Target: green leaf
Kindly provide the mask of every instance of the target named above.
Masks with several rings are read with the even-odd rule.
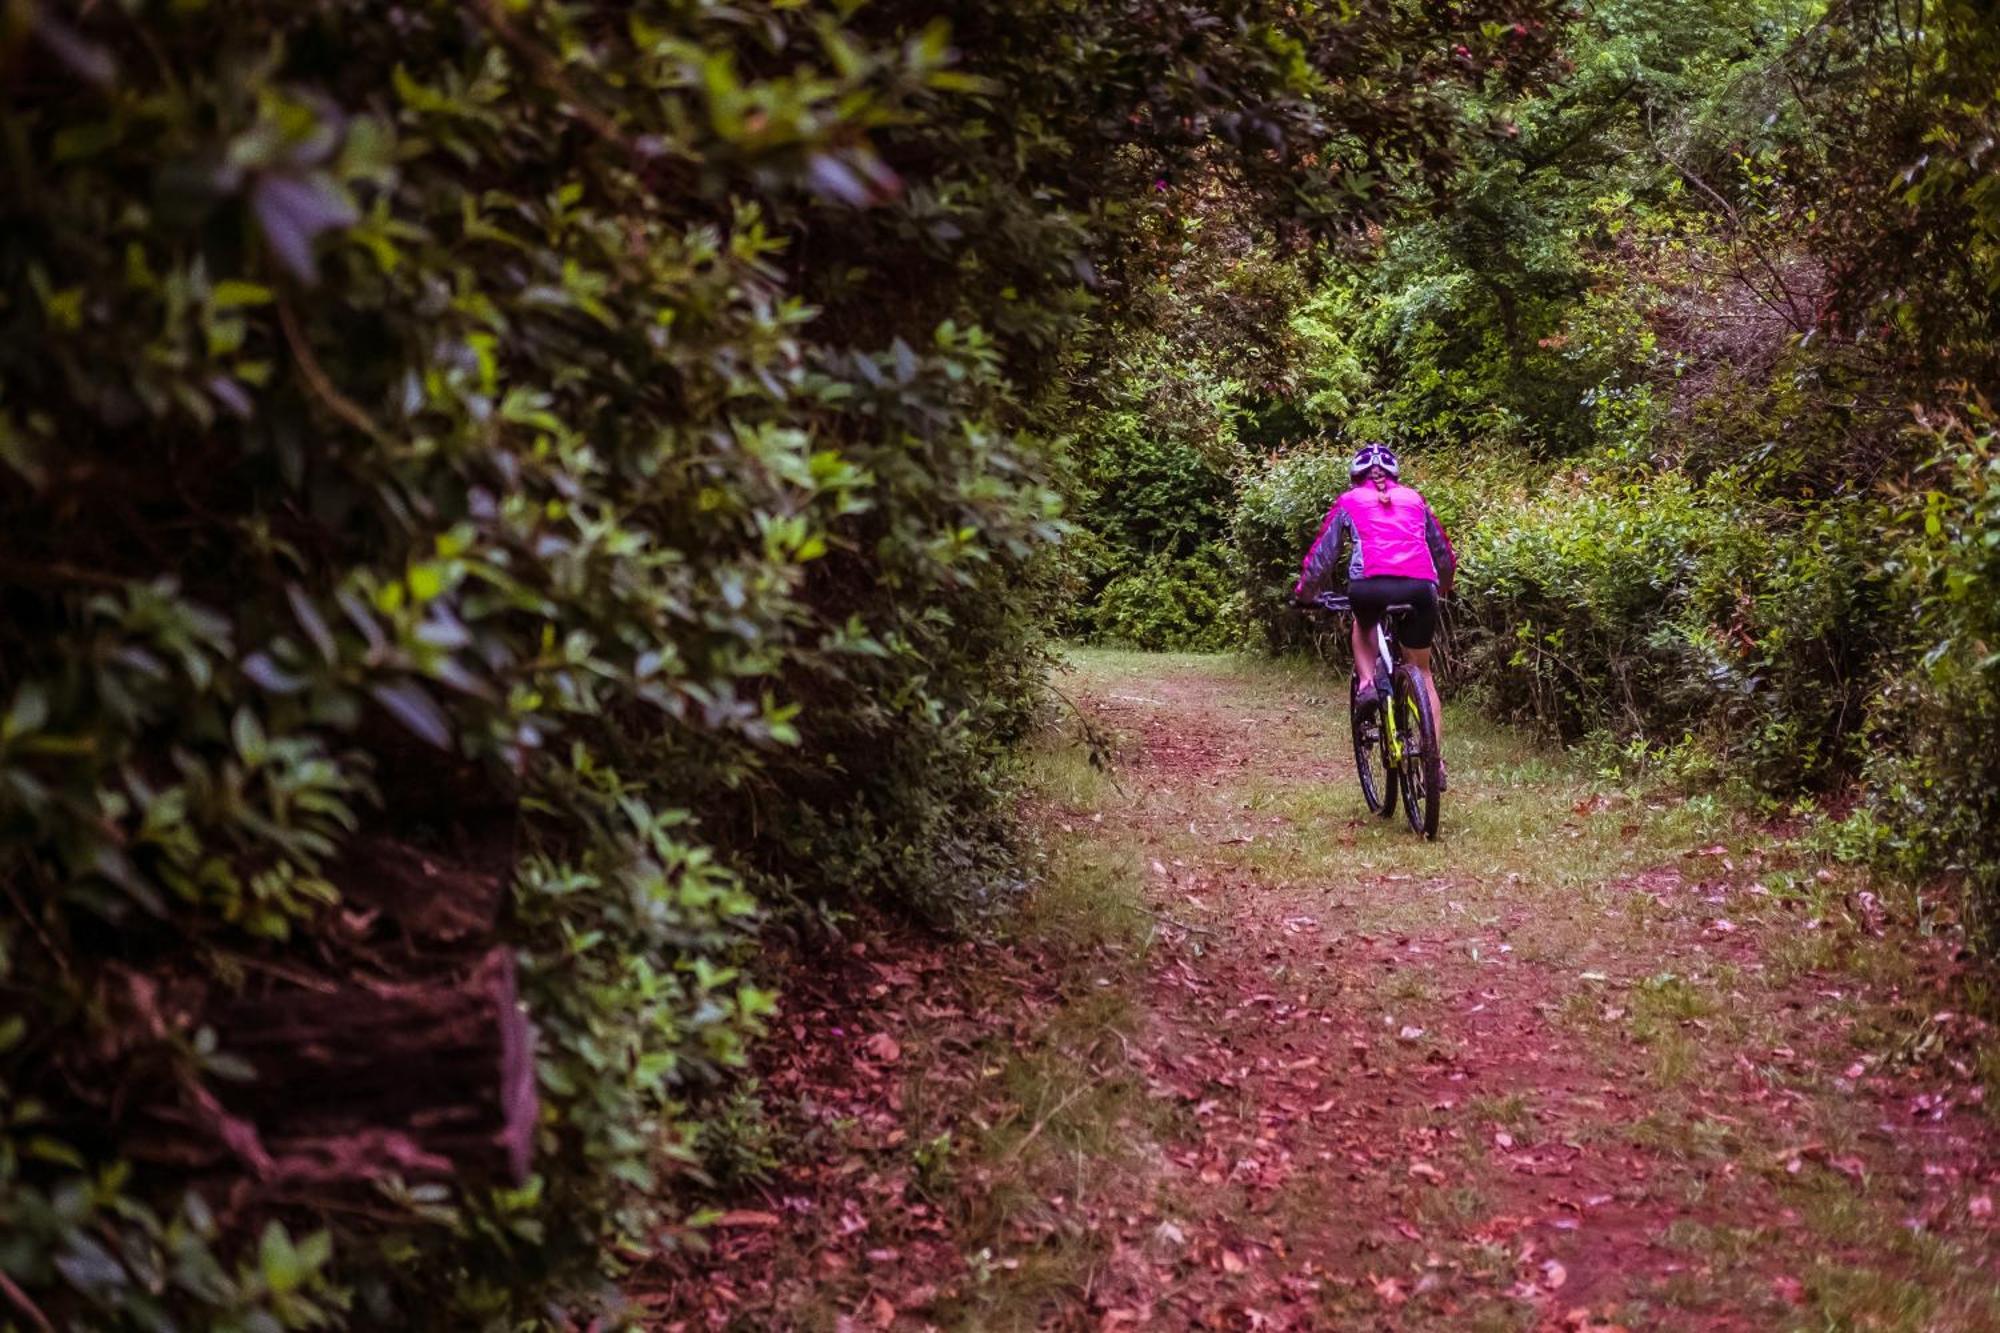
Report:
[[[210,294],[210,304],[217,309],[233,309],[267,304],[274,300],[274,293],[270,288],[253,282],[233,279],[226,279],[216,284]]]
[[[37,682],[24,682],[17,687],[5,718],[0,720],[0,744],[43,730],[49,720],[49,705],[45,689]]]
[[[294,1248],[282,1224],[272,1219],[262,1232],[259,1247],[259,1269],[268,1288],[274,1293],[287,1294],[297,1290],[309,1274],[309,1269],[299,1251]]]

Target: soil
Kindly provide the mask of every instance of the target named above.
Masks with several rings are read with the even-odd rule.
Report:
[[[1203,659],[1090,655],[1065,686],[1096,725],[1119,738],[1109,779],[1057,753],[1030,816],[1051,846],[1049,899],[1007,940],[970,943],[871,918],[788,959],[787,1012],[759,1057],[772,1160],[761,1176],[717,1191],[717,1212],[670,1237],[636,1285],[647,1328],[1480,1329],[2000,1328],[1999,1152],[1978,1063],[1991,1035],[1965,1006],[1986,982],[1959,954],[1947,898],[1878,886],[1729,809],[1587,774],[1513,736],[1450,715],[1453,786],[1437,844],[1367,814],[1353,782],[1341,692],[1313,674]]]

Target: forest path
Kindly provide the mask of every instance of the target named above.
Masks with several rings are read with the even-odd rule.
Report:
[[[719,1200],[708,1253],[673,1260],[648,1296],[653,1328],[996,1329],[2000,1329],[2000,1133],[1980,1102],[1981,1025],[1949,1012],[1969,983],[1908,903],[1709,800],[1648,796],[1452,708],[1445,741],[1453,779],[1437,843],[1365,813],[1354,781],[1342,689],[1312,665],[1087,651],[1056,678],[1115,754],[1108,774],[1088,762],[1075,722],[1032,755],[1033,818],[1049,845],[1045,882],[1007,942],[951,943],[881,921],[811,951],[786,984],[786,1016],[758,1058],[780,1145],[765,1183]]]
[[[1146,903],[1161,925],[1147,959],[1134,1055],[1151,1098],[1163,1105],[1143,1210],[1122,1230],[1093,1292],[1108,1326],[1730,1327],[2000,1328],[1991,1197],[2000,1138],[1951,1058],[1909,1061],[1879,1043],[1923,1034],[1938,962],[1867,888],[1707,802],[1647,801],[1454,710],[1447,723],[1453,782],[1437,844],[1365,812],[1355,785],[1343,698],[1322,673],[1233,662],[1086,654],[1073,667],[1082,710],[1120,737],[1119,785],[1095,811],[1143,860]],[[1928,1030],[1948,1045],[1950,1014]]]

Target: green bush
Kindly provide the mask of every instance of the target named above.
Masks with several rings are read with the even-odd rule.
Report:
[[[1927,426],[1937,452],[1896,508],[1894,525],[1881,535],[1893,551],[1892,571],[1911,614],[1894,628],[1907,634],[1901,667],[1890,676],[1873,711],[1865,779],[1870,800],[1864,823],[1873,830],[1872,850],[1914,873],[1953,871],[1969,879],[1989,942],[2000,915],[2000,755],[1992,741],[2000,732],[2000,434],[1987,407],[1976,402]]]
[[[1228,551],[1211,543],[1185,558],[1153,556],[1114,578],[1099,595],[1091,614],[1096,638],[1141,649],[1168,651],[1222,652],[1240,645],[1240,599]]]
[[[1315,629],[1323,627],[1292,605],[1291,596],[1306,550],[1316,536],[1333,501],[1347,489],[1350,450],[1322,443],[1268,458],[1247,473],[1240,486],[1238,503],[1231,519],[1230,536],[1237,553],[1246,618],[1266,651],[1276,653],[1304,646]]]
[[[671,1217],[689,1100],[723,1078],[771,1005],[736,957],[770,890],[929,892],[948,913],[1012,888],[996,757],[1035,698],[1037,554],[1058,532],[1035,438],[995,419],[1007,393],[994,343],[971,325],[919,315],[823,343],[785,273],[790,231],[883,197],[893,177],[865,134],[954,91],[941,32],[872,46],[803,14],[759,30],[673,7],[304,6],[112,7],[79,33],[46,15],[8,33],[10,68],[25,41],[56,57],[7,95],[10,237],[0,268],[0,504],[7,517],[4,739],[6,1051],[0,1053],[0,1266],[65,1326],[317,1327],[349,1300],[372,1326],[515,1321],[537,1284],[614,1268]],[[502,924],[540,1040],[536,1174],[522,1186],[400,1184],[387,1157],[352,1185],[389,1194],[328,1245],[343,1199],[271,1171],[212,1226],[185,1169],[112,1165],[162,1119],[190,1124],[171,1154],[255,1178],[255,1145],[217,1121],[208,1087],[250,1075],[210,1016],[322,975],[334,985],[382,972],[381,942],[339,928],[343,842],[359,826],[450,868],[465,837],[524,844]],[[260,1258],[231,1259],[231,1230],[275,1214]]]
[[[1568,739],[1602,727],[1622,737],[1674,742],[1693,736],[1712,751],[1721,771],[1782,792],[1823,779],[1849,763],[1845,747],[1861,718],[1878,641],[1879,597],[1869,576],[1870,517],[1867,506],[1849,500],[1787,511],[1749,499],[1724,475],[1698,486],[1681,474],[1613,471],[1604,476],[1554,476],[1541,496],[1495,504],[1461,538],[1466,631],[1461,640],[1468,669],[1497,709]]]

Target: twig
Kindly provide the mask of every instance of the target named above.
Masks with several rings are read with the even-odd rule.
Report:
[[[366,412],[340,391],[325,374],[298,324],[289,302],[280,299],[278,306],[280,324],[298,367],[307,384],[329,409],[344,422],[379,442],[384,441],[384,433],[373,421]]]
[[[1110,762],[1111,748],[1110,738],[1092,719],[1087,716],[1076,701],[1052,682],[1045,682],[1048,689],[1069,706],[1083,728],[1084,739],[1092,766],[1102,771],[1122,798],[1126,795]]]
[[[1094,1086],[1090,1082],[1079,1083],[1073,1091],[1054,1107],[1040,1117],[1021,1139],[999,1160],[1002,1165],[1014,1161],[1047,1126],[1051,1120],[1077,1101]]]
[[[54,1326],[40,1309],[14,1281],[4,1271],[0,1269],[0,1289],[23,1315],[30,1319],[41,1333],[55,1333]]]
[[[1156,911],[1142,904],[1135,904],[1136,910],[1147,916],[1157,925],[1168,926],[1193,933],[1214,936],[1220,933],[1216,929],[1183,921],[1170,915]]]
[[[17,914],[35,935],[50,958],[54,960],[59,971],[66,980],[73,980],[73,974],[67,954],[58,948],[40,919],[30,911],[27,904],[21,897],[12,875],[0,876],[0,885]]]
[[[629,151],[634,149],[615,124],[580,95],[548,52],[520,34],[494,0],[475,0],[471,7],[481,22],[527,63],[533,72],[563,101],[568,112],[605,142]]]
[[[27,587],[34,587],[51,581],[73,583],[91,587],[123,591],[131,581],[116,575],[82,568],[59,561],[46,562],[38,564],[0,558],[0,577]]]
[[[684,190],[688,185],[688,169],[695,161],[685,150],[673,154],[678,160],[672,167],[660,161],[663,149],[643,147],[625,133],[617,123],[587,100],[573,85],[555,56],[517,28],[496,0],[471,0],[469,6],[481,24],[528,66],[530,73],[555,95],[564,110],[603,143],[628,155],[635,176],[655,194],[663,193],[648,177],[649,169],[661,167],[667,184]]]
[[[1666,148],[1654,128],[1650,105],[1645,117],[1645,132],[1656,153],[1691,185],[1711,199],[1723,212],[1729,223],[1732,241],[1740,247],[1746,247],[1770,279],[1777,293],[1783,297],[1783,304],[1759,291],[1740,269],[1732,275],[1740,284],[1768,305],[1796,332],[1805,333],[1811,325],[1801,317],[1798,299],[1773,260],[1761,245],[1750,237],[1739,210],[1727,199]]]

